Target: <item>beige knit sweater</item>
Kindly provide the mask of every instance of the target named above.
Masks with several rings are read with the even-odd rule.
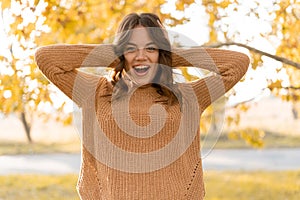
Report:
[[[177,84],[184,98],[182,109],[178,103],[170,105],[166,104],[166,98],[157,93],[155,88],[151,86],[134,89],[127,95],[116,101],[111,101],[115,89],[107,78],[79,71],[79,67],[113,67],[117,61],[113,51],[112,45],[71,45],[61,44],[42,47],[36,51],[36,61],[40,69],[47,78],[78,105],[82,108],[82,118],[83,122],[82,133],[82,157],[81,170],[77,188],[82,200],[179,200],[183,199],[196,200],[203,199],[205,194],[203,179],[202,164],[200,153],[200,141],[199,124],[200,116],[207,107],[231,88],[244,76],[250,61],[247,56],[238,52],[209,48],[174,49],[172,54],[173,62],[172,67],[187,66],[194,66],[213,72],[208,76],[193,82]]]

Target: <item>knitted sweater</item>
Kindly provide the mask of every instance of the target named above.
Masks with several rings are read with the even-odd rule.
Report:
[[[178,83],[178,87],[184,99],[181,107],[179,102],[169,105],[166,101],[166,97],[158,93],[155,88],[150,85],[129,91],[127,95],[117,100],[111,100],[114,93],[114,87],[107,78],[98,76],[80,71],[79,67],[114,67],[117,61],[113,51],[112,45],[71,45],[61,44],[42,47],[36,51],[36,62],[43,74],[65,94],[73,100],[82,110],[82,158],[80,174],[77,187],[81,199],[88,200],[178,200],[184,199],[195,200],[203,199],[205,194],[203,179],[202,164],[200,153],[200,140],[199,123],[201,114],[208,106],[236,84],[243,76],[247,70],[249,63],[249,57],[239,52],[210,48],[172,49],[172,67],[189,66],[197,67],[211,71],[210,75],[192,82],[184,83]]]

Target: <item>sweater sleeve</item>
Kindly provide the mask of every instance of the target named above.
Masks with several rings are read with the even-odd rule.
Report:
[[[200,68],[205,69],[212,72],[210,76],[188,83],[192,86],[197,97],[200,108],[203,111],[213,102],[223,95],[229,90],[243,77],[247,70],[249,65],[249,57],[242,53],[234,51],[212,48],[200,48],[180,49],[174,49],[172,56],[173,61],[172,65],[173,67],[186,66],[191,66]]]
[[[113,67],[117,61],[117,56],[115,56],[112,45],[75,45],[60,44],[56,45],[51,45],[38,48],[35,54],[35,59],[39,68],[45,76],[65,94],[74,101],[80,108],[89,95],[93,94],[102,82],[103,84],[105,77],[101,77],[80,71],[77,68],[84,67],[97,67],[101,66],[106,67]]]

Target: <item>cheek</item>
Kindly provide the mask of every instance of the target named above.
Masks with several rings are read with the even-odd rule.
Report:
[[[132,65],[132,58],[130,56],[126,56],[124,57],[125,59],[125,68],[127,72],[131,67]]]
[[[158,65],[157,64],[153,67],[152,68],[151,74],[152,78],[154,78],[158,72]]]
[[[152,58],[152,62],[157,63],[158,63],[159,59],[159,53],[155,54],[154,54]]]

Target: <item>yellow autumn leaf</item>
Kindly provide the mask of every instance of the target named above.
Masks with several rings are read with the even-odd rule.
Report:
[[[71,114],[68,115],[68,116],[63,119],[63,124],[66,126],[71,124],[73,120],[73,118]]]
[[[282,86],[282,80],[277,80],[274,82],[272,82],[268,84],[268,87],[271,91],[272,90],[276,88],[281,88]]]
[[[228,138],[234,140],[238,140],[240,138],[238,132],[234,131],[230,131],[227,136]]]
[[[10,7],[11,5],[11,1],[9,0],[4,0],[0,2],[0,3],[2,10],[3,10]]]
[[[221,8],[225,8],[229,6],[231,3],[229,0],[224,0],[220,2],[219,5]]]

